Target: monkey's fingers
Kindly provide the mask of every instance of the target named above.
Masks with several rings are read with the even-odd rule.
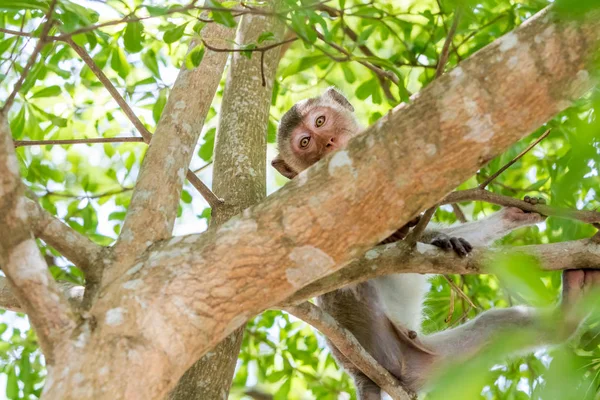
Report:
[[[473,246],[465,239],[461,238],[459,238],[459,242],[460,241],[467,252],[468,253],[469,253],[473,250]]]
[[[452,249],[452,243],[450,242],[450,238],[444,237],[439,237],[432,241],[431,244],[444,250],[448,250]]]
[[[450,240],[453,249],[455,253],[461,257],[465,257],[468,253],[468,252],[459,238],[453,237]]]

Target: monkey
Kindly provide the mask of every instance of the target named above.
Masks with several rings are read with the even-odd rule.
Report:
[[[422,337],[420,330],[424,297],[428,290],[428,277],[421,274],[405,273],[383,276],[336,290],[317,297],[317,304],[341,325],[352,333],[364,348],[408,389],[414,392],[421,390],[436,370],[447,362],[468,358],[488,344],[497,332],[516,327],[534,325],[539,318],[537,310],[521,306],[486,311],[474,319],[458,327]],[[345,147],[362,130],[355,116],[353,106],[340,91],[331,86],[320,96],[298,102],[282,116],[277,133],[278,154],[272,161],[272,166],[285,177],[292,179],[298,174],[329,154]],[[485,219],[450,227],[427,228],[419,240],[464,257],[470,253],[474,246],[486,246],[517,228],[543,222],[545,217],[536,213],[528,213],[513,207],[505,208]],[[600,285],[600,271],[573,270],[563,274],[563,303],[567,306],[574,303],[584,288]],[[331,342],[327,342],[333,356],[354,380],[358,398],[362,400],[380,400],[381,389],[342,355]],[[396,231],[381,243],[388,243],[403,239],[411,227],[417,223],[417,218]],[[526,197],[526,201],[535,204],[539,199]]]

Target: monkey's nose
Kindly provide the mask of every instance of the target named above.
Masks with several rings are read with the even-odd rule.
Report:
[[[331,149],[336,147],[336,142],[334,137],[331,137],[328,142],[327,141],[326,147]]]

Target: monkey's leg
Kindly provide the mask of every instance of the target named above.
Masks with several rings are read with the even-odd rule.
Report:
[[[372,381],[365,375],[359,372],[360,373],[353,373],[352,376],[355,384],[357,395],[357,400],[381,400],[381,389]]]
[[[456,328],[436,333],[421,339],[426,347],[432,350],[435,354],[426,364],[426,368],[415,368],[419,363],[419,355],[406,357],[407,368],[420,385],[425,382],[437,366],[446,362],[456,362],[473,356],[484,347],[492,342],[496,334],[515,329],[529,328],[533,330],[536,334],[530,343],[523,343],[523,350],[531,351],[537,348],[559,343],[569,339],[588,315],[578,314],[576,304],[586,292],[600,287],[600,270],[571,270],[563,272],[563,292],[560,310],[544,310],[521,306],[504,309],[489,310],[470,321]],[[551,321],[544,317],[552,317]]]
[[[396,326],[400,326],[419,333],[422,317],[422,304],[425,296],[429,288],[426,275],[410,273],[404,273],[402,274],[394,274],[376,278],[371,281],[376,288],[386,315]]]

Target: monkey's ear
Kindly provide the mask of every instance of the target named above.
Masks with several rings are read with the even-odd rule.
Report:
[[[271,164],[280,174],[288,178],[288,179],[292,179],[298,174],[279,156],[281,155],[277,155],[272,161]]]
[[[354,112],[354,108],[344,95],[334,87],[329,87],[326,91],[324,95],[327,96],[345,108],[352,112]]]

